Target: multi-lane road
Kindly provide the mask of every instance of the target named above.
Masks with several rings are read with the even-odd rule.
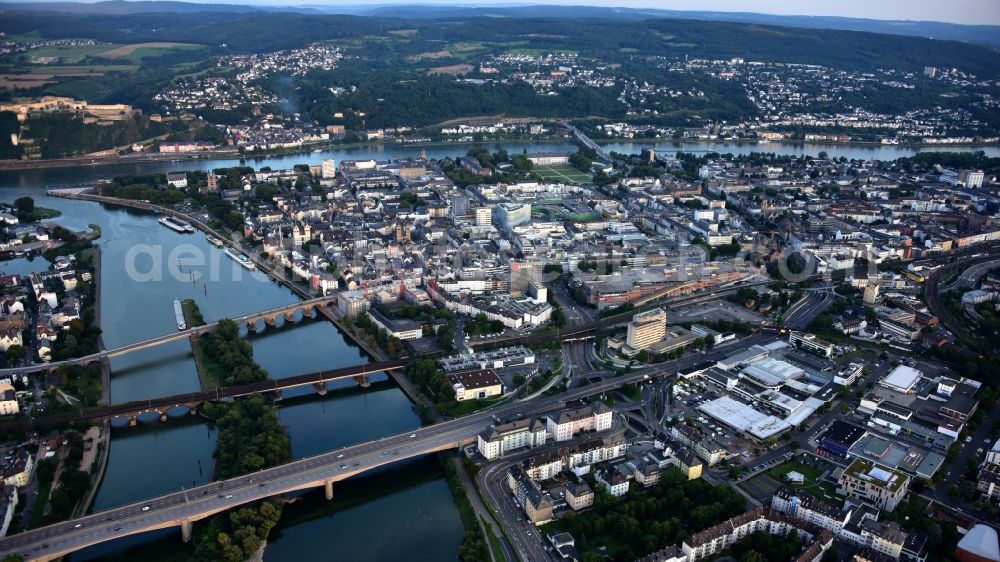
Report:
[[[285,493],[325,486],[384,465],[473,442],[476,434],[492,422],[493,418],[508,419],[520,416],[529,417],[563,407],[566,403],[600,395],[624,385],[656,377],[668,376],[702,361],[721,358],[726,352],[715,351],[705,355],[696,354],[548,397],[526,402],[509,403],[453,420],[318,455],[248,475],[187,489],[0,539],[0,555],[20,554],[27,560],[46,560],[115,538],[173,526],[189,527],[189,523],[249,502]],[[748,346],[767,340],[767,336],[757,334],[744,339],[740,344]]]
[[[801,300],[793,304],[784,315],[783,325],[793,329],[803,329],[808,326],[812,319],[826,311],[833,304],[835,297],[825,292],[808,292]]]

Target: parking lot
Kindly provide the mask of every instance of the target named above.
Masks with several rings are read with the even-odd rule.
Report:
[[[726,301],[715,301],[674,309],[668,310],[668,322],[672,324],[677,323],[725,320],[743,322],[758,325],[763,321],[763,316],[753,311]]]
[[[754,498],[765,503],[770,501],[771,495],[782,485],[799,490],[804,490],[821,499],[835,503],[839,502],[835,492],[836,486],[828,479],[836,467],[813,456],[801,453],[796,457],[790,452],[785,455],[772,459],[768,462],[748,465],[748,473],[756,474],[738,485]],[[794,471],[804,476],[803,482],[791,482],[786,478],[787,474]]]
[[[679,391],[674,396],[671,414],[680,417],[679,419],[691,418],[692,424],[706,435],[711,437],[729,451],[732,456],[737,456],[744,451],[748,452],[754,448],[754,444],[732,428],[728,427],[698,410],[698,406],[708,401],[713,400],[721,396],[720,392],[712,387],[708,387],[700,383],[695,384],[696,383],[679,383],[674,386]]]

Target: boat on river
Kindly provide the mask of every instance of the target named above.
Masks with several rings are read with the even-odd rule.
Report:
[[[171,229],[181,233],[193,233],[195,230],[191,224],[185,221],[169,216],[164,216],[159,219],[159,223]]]
[[[235,251],[230,248],[225,249],[225,253],[239,263],[244,267],[249,270],[255,270],[255,265],[245,254],[239,253]]]
[[[173,303],[177,327],[179,331],[183,331],[187,329],[187,327],[184,315],[182,303],[179,299],[175,299]]]

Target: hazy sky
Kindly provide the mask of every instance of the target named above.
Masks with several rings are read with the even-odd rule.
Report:
[[[943,21],[967,24],[1000,24],[1000,0],[843,0],[829,1],[801,0],[534,0],[479,1],[419,0],[296,0],[201,0],[199,1],[247,4],[290,5],[325,4],[330,5],[388,4],[489,5],[538,4],[594,5],[689,10],[751,12],[788,15],[825,15],[879,19]]]
[[[635,0],[631,2],[557,2],[573,4],[626,5],[632,7],[651,7],[667,9],[750,12],[789,15],[824,15],[880,19],[944,21],[969,24],[1000,24],[1000,0],[840,0],[832,1],[794,0]]]

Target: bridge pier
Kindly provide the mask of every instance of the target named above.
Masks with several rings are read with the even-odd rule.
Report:
[[[326,480],[324,483],[325,497],[328,501],[333,499],[333,480]]]
[[[190,519],[182,519],[181,522],[182,542],[187,543],[191,541],[193,533],[193,524]]]
[[[276,316],[269,316],[264,318],[265,327],[276,328],[277,326],[277,320]]]
[[[252,321],[247,323],[247,327],[248,333],[255,333],[257,332],[256,321]]]
[[[369,388],[370,384],[367,373],[363,374],[352,377],[362,388]]]
[[[161,422],[165,422],[169,419],[168,418],[165,412],[161,413],[160,414],[160,418],[159,418]]]
[[[137,415],[133,415],[129,417],[129,426],[134,428],[137,424]]]
[[[291,312],[287,312],[283,314],[283,317],[286,324],[291,324],[295,322],[295,313],[296,312],[292,311]],[[305,316],[304,313],[303,316]]]
[[[313,386],[319,396],[324,396],[327,394],[327,387],[325,382],[320,382],[318,383],[314,383]]]

